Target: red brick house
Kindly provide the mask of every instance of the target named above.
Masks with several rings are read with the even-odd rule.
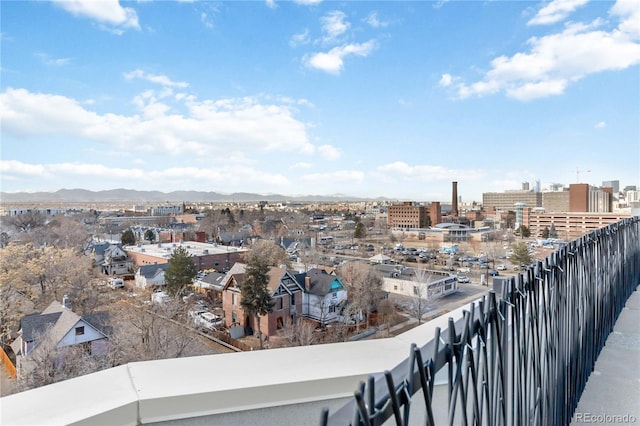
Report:
[[[302,315],[304,287],[298,282],[293,274],[284,268],[272,267],[269,272],[269,281],[268,286],[274,304],[272,313],[261,316],[260,324],[262,334],[266,336],[274,336],[283,326],[287,317],[294,321]],[[236,263],[228,273],[222,291],[222,299],[226,325],[229,328],[235,325],[242,325],[245,329],[245,333],[249,334],[255,331],[257,327],[257,320],[246,315],[241,305],[241,298],[240,285],[245,278],[246,264]]]

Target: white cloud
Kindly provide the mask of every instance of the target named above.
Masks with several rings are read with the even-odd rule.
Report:
[[[75,16],[83,17],[95,20],[101,24],[106,25],[105,29],[110,29],[117,33],[122,33],[123,30],[131,28],[140,30],[140,27],[136,11],[131,8],[121,6],[118,0],[102,0],[98,1],[92,0],[51,0],[57,5]]]
[[[640,20],[640,2],[632,2],[638,6],[632,6],[630,2],[624,1],[616,4],[611,11],[612,15],[620,17],[620,26],[610,31],[602,30],[603,21],[598,19],[588,24],[574,23],[566,25],[562,32],[541,37],[534,37],[528,40],[529,51],[517,53],[511,57],[501,56],[492,60],[491,67],[480,81],[469,84],[462,83],[458,77],[452,77],[445,73],[440,81],[440,85],[453,87],[460,98],[493,94],[503,91],[508,96],[522,101],[562,94],[569,85],[591,74],[606,71],[620,70],[640,64],[640,45],[638,41],[638,26],[632,19]]]
[[[310,30],[306,29],[302,33],[296,34],[292,36],[288,44],[292,47],[296,47],[300,45],[304,45],[309,43],[310,41],[309,35],[309,31]]]
[[[309,169],[314,166],[313,165],[313,164],[306,162],[298,162],[293,165],[293,168],[298,169]]]
[[[430,182],[442,180],[452,180],[452,176],[459,181],[466,179],[474,180],[484,177],[484,172],[476,170],[462,170],[450,169],[442,166],[422,165],[410,165],[401,161],[395,162],[380,166],[375,169],[378,175],[394,176],[397,180],[404,181],[415,181]]]
[[[439,85],[445,87],[451,86],[453,78],[452,77],[450,74],[443,74],[439,82]]]
[[[344,66],[344,58],[350,55],[353,55],[365,57],[369,55],[376,45],[374,41],[372,40],[367,42],[359,44],[352,44],[336,47],[325,53],[323,52],[313,54],[313,55],[305,60],[307,66],[314,68],[333,74],[339,74],[342,70]]]
[[[107,188],[92,188],[96,189],[112,189],[114,185],[125,185],[133,180],[137,181],[138,189],[162,187],[166,190],[175,190],[187,186],[192,188],[195,181],[200,188],[222,187],[229,191],[239,190],[245,185],[264,191],[274,187],[284,187],[290,185],[289,179],[278,173],[271,173],[250,167],[234,164],[221,164],[215,168],[179,167],[157,170],[150,170],[138,168],[123,168],[106,166],[102,164],[92,163],[72,163],[30,164],[12,160],[1,160],[0,165],[0,171],[5,179],[19,180],[36,178],[50,180],[57,183],[72,180],[90,180],[106,183]]]
[[[267,7],[271,9],[274,9],[278,7],[275,0],[266,0],[265,2]]]
[[[319,153],[324,159],[334,161],[334,160],[338,160],[341,156],[341,151],[337,148],[331,145],[323,145],[318,147],[318,151]]]
[[[377,12],[376,11],[372,11],[365,19],[364,17],[364,22],[368,23],[371,26],[375,28],[383,28],[388,26],[389,24],[388,22],[380,21],[378,18]]]
[[[55,66],[60,66],[68,64],[71,60],[70,58],[53,58],[49,55],[45,53],[37,52],[39,53],[34,54],[43,61],[46,65]]]
[[[322,184],[330,184],[351,185],[363,183],[365,177],[364,173],[360,171],[340,170],[341,171],[319,173],[315,174],[310,174],[302,176],[302,180],[313,183],[322,182]]]
[[[320,19],[322,26],[322,30],[325,35],[322,41],[326,44],[335,43],[339,36],[345,33],[350,27],[350,23],[346,21],[346,14],[340,11],[330,11]]]
[[[301,5],[312,6],[320,4],[323,0],[294,0],[294,2]]]
[[[200,18],[202,23],[205,27],[210,29],[214,26],[212,21],[211,20],[205,12],[202,12]]]
[[[593,126],[597,129],[601,129],[606,127],[606,122],[602,121],[599,122],[595,124],[597,125]]]
[[[570,14],[578,8],[586,4],[590,0],[553,0],[540,9],[536,15],[532,19],[528,21],[527,25],[543,25],[556,23],[565,19]]]
[[[100,114],[86,109],[79,101],[59,95],[32,93],[25,89],[8,88],[0,96],[0,114],[3,118],[2,131],[24,137],[63,136],[97,142],[132,151],[155,152],[173,155],[195,155],[199,157],[220,155],[242,157],[242,152],[261,153],[272,151],[311,154],[315,148],[309,143],[306,126],[294,117],[294,111],[287,106],[273,103],[263,104],[256,98],[208,100],[200,101],[191,96],[184,97],[179,105],[187,114],[169,114],[170,105],[158,102],[151,91],[138,96],[135,101],[145,114],[128,116],[110,113]]]
[[[610,11],[611,14],[619,18],[621,21],[618,28],[623,34],[627,34],[631,38],[635,40],[640,39],[640,2],[633,0],[618,0]]]
[[[171,80],[171,79],[164,75],[158,75],[147,73],[139,69],[138,69],[122,74],[127,80],[138,79],[146,80],[147,81],[167,87],[185,88],[189,85],[185,82],[175,82]]]

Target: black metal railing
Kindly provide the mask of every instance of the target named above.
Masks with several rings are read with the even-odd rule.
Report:
[[[321,417],[321,425],[378,425],[393,423],[400,425],[416,424],[483,425],[568,425],[596,360],[627,299],[640,283],[640,218],[632,217],[593,232],[569,243],[518,276],[504,279],[500,298],[492,291],[470,307],[457,322],[450,318],[446,330],[437,329],[434,338],[422,348],[412,344],[407,362],[383,374],[371,375],[366,384],[362,383],[351,402],[331,414],[325,408]]]

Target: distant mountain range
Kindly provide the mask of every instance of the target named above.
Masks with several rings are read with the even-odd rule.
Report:
[[[235,193],[225,194],[215,192],[193,191],[175,191],[166,193],[158,191],[142,191],[127,189],[118,189],[98,191],[92,191],[81,189],[62,189],[55,192],[39,192],[29,193],[25,192],[13,193],[0,192],[1,203],[50,202],[66,202],[71,203],[94,202],[122,202],[143,203],[176,202],[227,202],[232,201],[241,202],[264,201],[272,202],[293,201],[303,201],[307,202],[318,201],[334,202],[347,201],[366,201],[371,199],[356,197],[350,197],[341,194],[329,195],[317,195],[287,196],[276,194]],[[388,199],[381,197],[374,200],[383,201]]]

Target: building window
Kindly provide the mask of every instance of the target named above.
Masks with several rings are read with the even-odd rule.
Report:
[[[336,305],[331,304],[329,307],[329,313],[335,313],[336,311]]]
[[[277,300],[277,308],[278,310],[282,310],[283,308],[283,297],[279,297]]]
[[[292,294],[290,298],[290,304],[291,306],[295,306],[296,302],[295,301],[295,294]]]
[[[282,317],[278,317],[276,321],[276,325],[278,330],[282,329],[284,326],[283,319]]]
[[[236,306],[234,305],[236,305],[236,294],[234,293],[232,293],[232,305]]]
[[[84,335],[84,326],[80,326],[75,328],[75,335],[78,336]]]
[[[415,295],[419,295],[419,291],[418,286],[413,286],[413,294]]]

